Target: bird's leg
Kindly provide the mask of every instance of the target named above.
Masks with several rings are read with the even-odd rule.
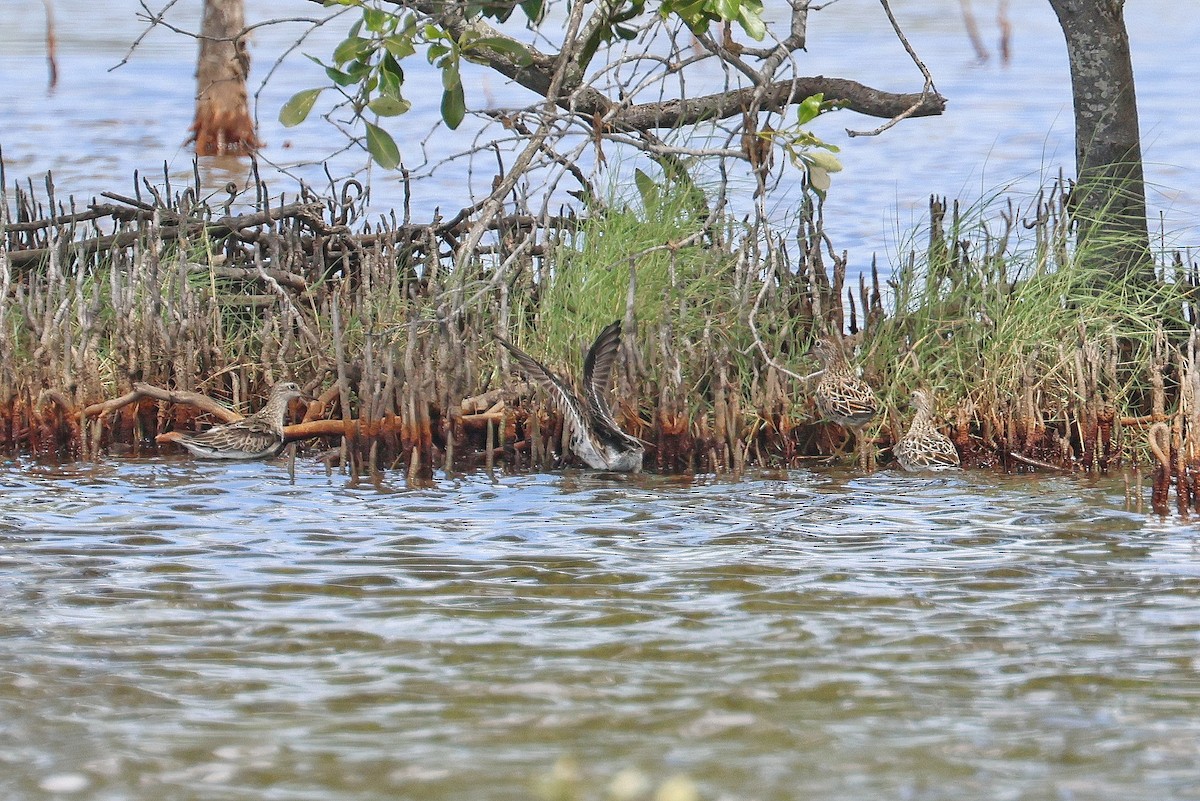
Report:
[[[867,449],[868,441],[864,434],[864,427],[857,427],[853,429],[857,456],[860,470],[865,473],[871,473],[871,459]]]
[[[840,424],[836,424],[841,430],[843,436],[839,444],[838,443],[829,457],[830,461],[839,460],[846,456],[853,432],[851,428]]]

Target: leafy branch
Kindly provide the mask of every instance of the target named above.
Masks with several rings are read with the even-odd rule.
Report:
[[[437,0],[326,0],[326,4],[361,8],[362,16],[324,67],[333,85],[300,91],[284,107],[279,118],[287,125],[299,124],[310,114],[323,90],[334,88],[366,127],[366,147],[381,166],[395,168],[400,162],[399,148],[377,119],[401,115],[411,107],[402,95],[404,80],[402,61],[421,52],[442,74],[441,118],[450,129],[459,127],[467,112],[468,100],[462,77],[463,61],[485,65],[545,99],[561,112],[564,120],[589,130],[597,148],[606,138],[662,155],[672,150],[654,132],[742,118],[741,132],[781,146],[791,163],[806,170],[811,188],[823,193],[829,187],[829,174],[841,169],[833,146],[813,136],[804,126],[818,114],[841,108],[885,119],[941,114],[947,101],[927,83],[921,93],[887,93],[848,79],[799,76],[795,64],[805,45],[809,4],[804,0],[790,0],[791,14],[786,34],[775,39],[763,18],[762,0],[598,0],[588,4],[574,41],[564,41],[559,52],[547,52],[512,35],[512,26],[522,22],[528,31],[545,33],[546,2],[444,2]],[[702,61],[717,59],[742,83],[698,97],[684,90],[684,73]],[[754,129],[759,112],[778,113],[797,104],[797,122],[785,129]],[[546,113],[540,104],[525,110],[487,112],[510,127],[517,116]],[[664,56],[649,44],[661,30],[673,48]],[[679,97],[664,97],[666,80],[679,74]],[[734,41],[732,26],[763,46],[749,47]],[[607,65],[589,76],[590,63],[604,51]],[[675,31],[681,28],[691,34],[690,44],[677,43]],[[642,101],[656,81],[660,87],[653,99]]]

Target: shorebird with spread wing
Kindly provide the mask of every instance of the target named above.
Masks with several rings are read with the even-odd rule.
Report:
[[[579,396],[567,382],[553,373],[544,365],[503,338],[496,336],[497,341],[513,354],[523,371],[545,389],[571,426],[571,450],[591,469],[627,472],[641,471],[644,452],[643,442],[620,429],[612,415],[607,399],[620,340],[621,322],[617,320],[602,330],[586,355],[583,370],[583,398]]]

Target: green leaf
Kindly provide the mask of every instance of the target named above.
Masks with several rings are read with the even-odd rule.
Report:
[[[404,81],[404,73],[402,68],[390,53],[385,53],[380,62],[380,90],[383,94],[394,97],[400,97],[400,89]]]
[[[314,88],[301,91],[292,96],[282,107],[279,114],[279,121],[286,127],[293,127],[304,121],[311,111],[317,98],[324,88]]]
[[[810,166],[808,171],[810,185],[814,190],[823,195],[828,191],[831,185],[831,179],[828,171],[818,166]]]
[[[465,98],[461,82],[454,88],[444,90],[441,105],[441,114],[448,127],[453,130],[458,127],[465,115]]]
[[[442,82],[444,90],[451,91],[457,88],[461,89],[462,84],[461,77],[457,63],[450,61],[443,65],[442,70]]]
[[[602,41],[607,41],[606,31],[602,27],[598,26],[585,42],[579,53],[578,62],[581,66],[589,64]]]
[[[621,23],[630,21],[640,15],[644,12],[644,0],[631,0],[628,7],[622,10],[618,10],[609,17],[613,23]]]
[[[648,207],[652,206],[659,193],[659,188],[652,178],[640,169],[635,169],[635,185],[642,199],[644,205]]]
[[[383,31],[386,24],[391,15],[381,9],[363,8],[363,15],[364,24],[368,31],[379,33]]]
[[[372,49],[372,41],[355,36],[350,36],[341,42],[335,49],[333,55],[334,62],[339,65],[356,58],[368,52]]]
[[[664,18],[673,13],[693,29],[702,24],[707,26],[707,0],[691,0],[691,2],[679,2],[664,2],[660,8],[660,13]]]
[[[403,34],[397,34],[386,37],[383,41],[383,45],[389,54],[398,59],[402,59],[413,55],[415,51],[411,36]]]
[[[737,19],[744,31],[752,38],[757,41],[761,41],[765,38],[767,31],[765,23],[762,18],[763,7],[761,2],[747,0],[743,0]]]
[[[522,67],[532,63],[532,57],[528,50],[520,43],[510,39],[501,37],[481,37],[471,43],[471,49],[484,48],[490,49],[498,53],[509,56],[512,61]]]
[[[364,120],[366,128],[367,149],[374,160],[383,168],[389,170],[395,169],[400,164],[400,153],[398,147],[390,134],[382,128]]]
[[[732,21],[738,18],[741,6],[740,0],[716,0],[711,5],[712,11],[723,21]]]
[[[410,110],[411,106],[410,102],[401,98],[385,96],[381,96],[373,100],[368,104],[368,109],[382,117],[386,117],[397,116],[405,113]]]
[[[544,5],[543,0],[525,0],[519,3],[522,10],[530,21],[536,23],[540,21],[544,11]]]
[[[361,82],[371,71],[371,66],[369,62],[361,60],[355,60],[348,65],[345,71],[353,83]]]
[[[478,13],[495,19],[501,22],[507,21],[514,9],[514,5],[510,2],[503,2],[499,3],[481,3]]]
[[[333,67],[326,67],[325,72],[332,82],[339,86],[345,87],[358,82],[357,79],[353,76],[345,72],[343,72]]]
[[[817,117],[822,112],[823,93],[818,93],[808,97],[799,104],[797,112],[797,125],[804,125]]]
[[[810,164],[823,170],[828,173],[835,173],[842,170],[843,166],[838,158],[830,153],[823,151],[814,151],[806,154]]]

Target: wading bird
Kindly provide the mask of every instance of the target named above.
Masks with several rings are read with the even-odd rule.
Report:
[[[276,383],[272,388],[266,405],[258,412],[235,422],[215,427],[196,434],[177,432],[171,439],[186,448],[195,456],[204,458],[238,460],[270,458],[280,453],[285,445],[284,422],[288,406],[292,399],[306,397],[295,382],[285,381]]]
[[[641,441],[621,430],[613,418],[607,400],[621,333],[621,321],[616,321],[602,330],[586,355],[583,370],[583,398],[579,397],[567,382],[552,373],[541,363],[501,337],[496,336],[497,341],[512,353],[525,373],[544,387],[571,427],[570,449],[591,469],[627,472],[639,472],[642,466],[644,447]]]
[[[878,411],[877,401],[870,386],[858,376],[843,354],[839,344],[830,338],[823,337],[816,340],[810,352],[823,364],[823,374],[815,389],[816,404],[823,416],[852,431],[859,456],[860,466],[865,470],[867,466],[867,456],[863,441],[862,431]]]
[[[893,446],[892,451],[898,463],[907,471],[951,469],[960,466],[960,457],[952,441],[937,429],[934,422],[934,398],[928,391],[916,390],[912,393],[912,400],[917,412],[908,431]]]

